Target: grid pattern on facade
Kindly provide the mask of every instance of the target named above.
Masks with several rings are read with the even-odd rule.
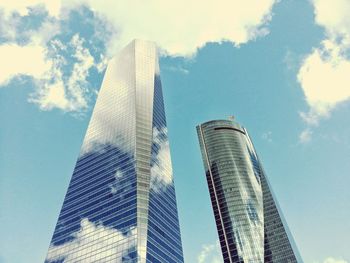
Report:
[[[261,165],[247,131],[234,121],[226,120],[216,120],[197,126],[197,130],[211,199],[224,261],[228,263],[245,262],[299,262],[290,244],[290,239],[285,230],[286,226],[281,220],[280,214],[277,209]]]
[[[269,263],[276,262],[284,262],[289,263],[296,262],[296,258],[298,257],[293,250],[292,245],[288,237],[288,233],[287,233],[279,211],[278,210],[277,205],[269,188],[269,185],[264,174],[262,177],[262,187],[264,195],[264,208],[265,242],[265,262]]]
[[[169,147],[166,148],[169,156],[164,161],[164,150],[160,152],[164,143],[160,143],[165,137],[168,146],[167,135],[159,135],[160,131],[166,131],[164,109],[156,50],[155,45],[151,42],[135,40],[109,62],[96,103],[59,217],[45,262],[49,263],[68,262],[99,262],[132,263],[147,262],[145,257],[163,262],[183,262],[181,242],[178,221],[174,187],[172,178]],[[156,132],[154,126],[159,123],[157,116],[162,116],[164,125]],[[157,170],[157,180],[152,180],[152,170]],[[153,97],[157,102],[160,106],[153,105]],[[154,89],[158,90],[159,97],[155,95]]]
[[[175,191],[173,180],[169,145],[163,99],[160,76],[156,74],[155,78],[153,122],[152,156],[151,161],[151,184],[149,206],[149,224],[147,248],[147,262],[158,263],[169,262],[183,262],[183,255],[180,236],[176,202]]]

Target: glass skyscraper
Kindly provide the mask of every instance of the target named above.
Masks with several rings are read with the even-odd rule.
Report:
[[[292,237],[284,220],[282,214],[274,197],[247,130],[232,120],[213,120],[197,126],[197,130],[213,209],[223,257],[225,263],[261,263],[265,262],[282,263],[302,262]]]
[[[56,226],[45,262],[49,263],[70,262],[96,262],[133,263],[150,262],[154,263],[175,262],[183,262],[183,256],[168,139],[157,53],[154,43],[140,40],[134,40],[109,62],[96,103]]]

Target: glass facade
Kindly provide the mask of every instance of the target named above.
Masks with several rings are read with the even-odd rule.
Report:
[[[154,43],[140,40],[134,40],[109,62],[96,103],[58,220],[50,245],[45,263],[74,262],[100,262],[130,263],[147,262],[157,263],[164,262],[183,262],[183,257],[169,147],[157,53]]]
[[[226,263],[258,263],[263,262],[286,263],[302,262],[287,226],[279,209],[253,145],[246,129],[235,122],[230,120],[213,120],[197,126],[197,131],[211,199],[224,261]]]

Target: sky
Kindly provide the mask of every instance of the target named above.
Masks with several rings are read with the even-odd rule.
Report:
[[[306,263],[350,263],[350,192],[347,187],[350,183],[350,121],[350,2],[346,0],[227,0],[215,1],[181,0],[171,3],[158,0],[142,1],[44,0],[3,0],[0,4],[0,250],[0,263],[36,263],[44,260],[105,70],[109,58],[134,38],[154,40],[159,46],[161,72],[181,230],[185,261],[191,263],[222,263],[218,239],[195,128],[200,123],[233,115],[249,132],[301,255]]]

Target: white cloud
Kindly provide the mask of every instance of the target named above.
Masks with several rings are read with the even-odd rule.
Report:
[[[230,41],[238,45],[269,33],[264,27],[271,17],[270,13],[275,0],[227,0],[215,1],[183,0],[173,1],[151,0],[146,2],[134,0],[128,1],[116,1],[76,0],[75,3],[86,3],[94,10],[100,14],[106,16],[119,30],[119,39],[113,43],[123,46],[133,39],[137,38],[153,40],[163,49],[171,55],[191,55],[195,53],[197,49],[203,46],[208,42],[220,42],[224,40]]]
[[[87,34],[84,28],[66,29],[72,17],[69,9],[65,8],[61,9],[61,1],[45,3],[47,9],[53,9],[57,7],[60,17],[54,17],[55,14],[48,15],[43,11],[44,4],[38,1],[28,1],[18,2],[14,1],[10,3],[4,1],[0,5],[0,32],[5,42],[0,45],[0,86],[7,86],[12,78],[16,76],[26,75],[32,77],[34,85],[34,90],[29,97],[29,101],[35,103],[43,110],[50,110],[56,108],[68,112],[80,112],[87,109],[90,97],[94,95],[92,91],[93,85],[88,80],[90,70],[94,68],[99,72],[103,71],[106,65],[105,49],[103,41],[108,39],[107,33],[110,28],[106,27],[103,33],[97,31],[104,26],[104,21],[89,14],[85,15],[82,6],[75,8],[75,17],[80,17],[85,20],[81,24],[90,28]],[[30,28],[23,31],[23,26],[28,24],[28,21],[32,21]],[[85,40],[79,30],[88,35]],[[17,12],[22,6],[26,11]],[[93,51],[96,58],[91,56]]]
[[[276,0],[221,0],[220,2],[195,0],[189,2],[184,0],[174,1],[170,3],[158,0],[151,0],[146,3],[135,0],[129,1],[116,1],[78,0],[73,1],[61,0],[44,1],[40,0],[3,0],[0,5],[0,32],[7,42],[0,45],[0,73],[0,86],[6,85],[14,76],[27,75],[32,77],[36,85],[36,89],[28,101],[38,104],[41,109],[48,110],[56,108],[71,112],[78,112],[87,108],[91,91],[87,82],[90,69],[94,67],[99,73],[105,68],[107,59],[134,38],[149,39],[155,41],[164,52],[171,55],[191,56],[201,47],[210,42],[232,41],[236,46],[269,33],[265,27],[271,18],[271,9]],[[93,12],[93,20],[83,26],[96,27],[94,35],[85,40],[77,30],[73,39],[61,42],[56,38],[65,34],[72,29],[61,26],[69,19],[70,10],[81,10],[83,5],[88,6]],[[19,30],[23,25],[20,19],[39,19],[47,10],[48,14],[41,23],[37,23],[37,27],[24,30]],[[99,58],[91,55],[95,39],[103,42],[107,50],[93,50],[101,53]],[[70,63],[74,64],[68,77],[63,68]],[[177,68],[184,74],[188,73],[187,69]],[[65,49],[65,55],[60,54]]]
[[[154,191],[158,192],[165,189],[168,185],[172,183],[173,179],[172,172],[170,152],[169,143],[167,135],[167,128],[165,127],[159,130],[156,126],[153,130],[153,137],[154,143],[159,147],[158,153],[153,157],[155,160],[151,168],[151,182],[150,186]]]
[[[267,34],[268,30],[265,26],[271,18],[271,10],[276,0],[229,0],[213,1],[186,0],[170,1],[153,0],[145,2],[134,0],[129,1],[67,0],[52,0],[48,1],[38,0],[16,1],[6,0],[1,2],[1,7],[8,12],[15,10],[23,15],[28,13],[27,7],[43,4],[52,16],[58,16],[64,7],[74,8],[80,4],[87,4],[97,13],[108,18],[119,30],[117,40],[113,40],[112,46],[116,45],[120,48],[135,38],[147,39],[156,41],[162,49],[172,55],[190,55],[195,53],[197,49],[203,46],[208,42],[230,41],[238,45]],[[114,53],[115,48],[111,48]]]
[[[305,123],[306,123],[310,126],[318,126],[320,117],[318,113],[312,110],[310,110],[310,111],[306,113],[304,112],[299,112],[299,115]],[[325,117],[327,116],[322,116]]]
[[[66,97],[66,94],[64,84],[62,80],[57,80],[53,83],[49,84],[44,83],[40,84],[44,87],[39,90],[39,95],[38,99],[37,96],[32,96],[32,97],[29,101],[33,102],[38,104],[41,109],[48,110],[53,108],[56,107],[60,109],[68,109],[69,107],[69,102]]]
[[[272,132],[270,131],[266,131],[268,132],[265,132],[261,135],[262,139],[266,140],[268,142],[272,142]]]
[[[132,228],[125,234],[115,229],[92,223],[87,218],[81,219],[81,226],[80,230],[73,234],[74,238],[73,240],[57,246],[50,246],[46,259],[49,261],[54,261],[64,259],[68,262],[85,263],[112,261],[118,263],[122,263],[122,256],[127,256],[128,250],[136,246],[136,228]],[[94,251],[99,251],[99,253],[94,253]],[[92,255],[89,258],[88,255]]]
[[[218,241],[214,244],[206,244],[202,246],[202,250],[200,252],[197,257],[197,263],[221,263],[222,261],[222,256],[221,254],[219,242]]]
[[[299,141],[302,143],[306,143],[310,141],[312,137],[312,133],[313,133],[311,129],[309,128],[305,128],[307,129],[303,130],[299,136]]]
[[[350,99],[350,62],[349,58],[350,50],[350,2],[346,0],[334,0],[330,5],[328,0],[312,0],[315,10],[315,22],[324,28],[326,38],[321,42],[319,47],[313,49],[312,53],[305,58],[299,70],[298,79],[304,92],[306,100],[310,107],[309,112],[300,115],[306,123],[310,125],[317,125],[321,118],[328,117],[333,109],[340,103]]]
[[[95,68],[100,73],[106,65],[106,59],[103,53],[105,50],[103,46],[95,47],[105,38],[105,34],[95,32],[97,25],[103,26],[103,21],[97,18],[93,18],[80,15],[93,33],[91,39],[85,40],[78,31],[74,32],[64,26],[70,19],[69,10],[63,8],[60,18],[45,15],[44,6],[32,8],[22,16],[12,13],[17,12],[14,8],[21,4],[36,4],[41,1],[25,1],[21,3],[15,1],[10,5],[2,4],[0,8],[0,31],[6,42],[0,45],[0,73],[0,86],[6,86],[14,76],[26,75],[32,78],[35,89],[30,95],[29,101],[35,103],[43,110],[50,110],[56,108],[64,111],[79,112],[87,109],[90,97],[94,95],[92,91],[92,84],[87,80],[91,69]],[[20,27],[31,18],[37,26],[24,30]],[[96,53],[101,52],[100,56],[95,59],[91,54],[91,49]],[[82,12],[80,7],[76,9],[77,13]],[[11,15],[4,16],[4,10]]]
[[[349,263],[348,261],[341,258],[327,257],[329,258],[327,258],[320,262],[321,261],[316,261],[313,263]]]
[[[165,67],[165,69],[173,72],[183,74],[187,74],[185,75],[189,74],[189,70],[183,67],[178,65],[179,66],[169,66]]]
[[[0,85],[6,85],[10,79],[16,76],[21,75],[27,75],[39,78],[52,67],[52,63],[46,59],[46,49],[39,45],[20,46],[16,44],[5,44],[0,46],[0,56],[1,60],[0,73]]]
[[[107,59],[134,38],[154,40],[165,53],[173,55],[191,56],[208,42],[230,41],[237,45],[253,40],[268,33],[266,26],[271,18],[271,10],[276,0],[222,0],[219,4],[217,1],[181,0],[170,2],[166,2],[159,0],[152,0],[145,2],[134,0],[129,1],[65,0],[2,0],[0,6],[0,29],[2,36],[6,37],[7,44],[0,44],[0,54],[2,58],[0,64],[0,85],[5,85],[16,75],[28,75],[33,77],[38,89],[32,94],[30,101],[36,103],[44,110],[58,109],[74,112],[86,109],[88,102],[88,85],[86,81],[90,70],[93,66],[100,72],[105,68]],[[79,36],[67,43],[63,41],[62,45],[76,46],[76,52],[72,55],[76,60],[69,77],[65,76],[62,67],[70,57],[60,57],[58,52],[50,52],[53,44],[57,50],[61,48],[56,41],[55,37],[63,32],[62,24],[69,18],[69,10],[81,10],[82,4],[90,7],[93,12],[93,18],[81,17],[88,19],[94,19],[85,25],[94,28],[93,22],[98,25],[93,36],[85,41],[91,44],[97,37],[106,47],[108,52],[97,50],[101,55],[100,60],[91,57],[91,48],[83,45],[83,37]],[[48,11],[49,16],[36,28],[29,29],[22,32],[17,30],[21,25],[18,20],[25,16],[29,19],[34,14],[43,14],[43,8]],[[25,38],[24,42],[19,45],[18,38]],[[189,72],[185,69],[178,68],[185,74]],[[106,37],[105,31],[111,32]]]
[[[94,59],[91,55],[88,49],[83,47],[84,40],[77,34],[72,37],[70,42],[66,45],[57,40],[52,41],[51,44],[54,48],[63,50],[70,46],[75,52],[71,55],[75,60],[75,62],[68,78],[63,78],[63,73],[61,69],[64,65],[68,63],[66,58],[56,53],[50,58],[53,63],[51,69],[37,79],[38,86],[37,90],[31,97],[30,101],[38,104],[41,109],[45,110],[49,110],[54,108],[58,108],[65,111],[78,111],[87,108],[88,90],[88,85],[87,78],[89,74],[89,70],[94,66]]]
[[[301,84],[307,101],[311,108],[310,114],[314,117],[323,117],[328,116],[329,112],[338,104],[350,98],[350,62],[344,54],[344,47],[330,40],[324,40],[321,48],[314,49],[312,53],[304,60],[303,64],[298,73],[298,79]]]
[[[333,37],[338,35],[342,35],[348,38],[350,31],[350,15],[349,17],[350,9],[350,4],[348,0],[333,0],[331,5],[329,0],[311,0],[314,6],[315,12],[315,17],[316,23],[322,26],[327,30],[327,34]]]
[[[60,12],[61,4],[61,0],[52,0],[48,1],[38,0],[2,0],[0,6],[5,12],[6,15],[10,15],[13,12],[17,12],[21,15],[23,16],[28,14],[28,7],[31,7],[39,5],[44,5],[51,16],[58,16]]]
[[[126,193],[127,193],[134,188],[132,186],[128,180],[125,180],[123,171],[117,170],[115,176],[114,174],[115,181],[109,184],[109,187],[110,191],[113,195],[117,195],[119,199],[124,199]]]
[[[329,258],[327,258],[322,262],[325,263],[347,263],[349,262],[343,259],[339,258],[327,257]]]

